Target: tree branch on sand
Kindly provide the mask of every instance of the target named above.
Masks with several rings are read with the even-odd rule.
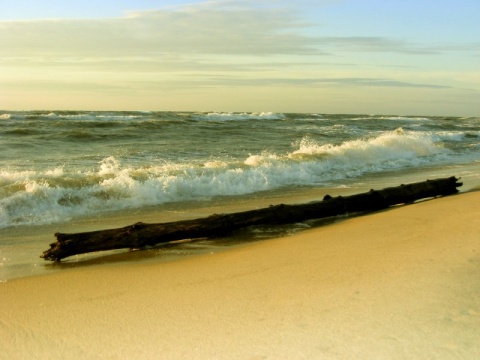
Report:
[[[148,224],[140,222],[126,227],[88,232],[66,234],[62,233],[55,233],[57,241],[51,244],[49,249],[43,252],[42,258],[46,260],[59,261],[69,256],[91,252],[128,248],[142,248],[184,239],[207,238],[213,238],[225,236],[239,229],[254,226],[272,224],[285,224],[329,217],[352,213],[362,213],[376,211],[395,205],[414,202],[421,199],[448,195],[458,193],[457,187],[462,186],[455,177],[449,177],[387,188],[354,195],[333,197],[326,195],[323,200],[302,204],[291,205],[281,204],[265,208],[228,214],[216,214],[203,218],[173,222]]]

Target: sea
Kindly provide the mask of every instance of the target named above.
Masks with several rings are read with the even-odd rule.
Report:
[[[156,248],[132,253],[125,250],[104,254],[77,255],[56,264],[38,258],[54,239],[54,232],[76,232],[130,225],[136,222],[162,222],[207,216],[213,213],[247,210],[280,203],[299,203],[322,199],[324,195],[349,194],[429,179],[454,176],[461,178],[465,191],[480,184],[480,117],[461,117],[346,114],[248,112],[24,111],[0,111],[0,282],[24,276],[33,276],[80,266],[98,266],[107,263],[162,261],[196,253],[221,251],[229,241],[203,241]],[[246,232],[231,243],[258,241],[277,234],[272,230]],[[281,229],[286,233],[300,231],[309,224]]]

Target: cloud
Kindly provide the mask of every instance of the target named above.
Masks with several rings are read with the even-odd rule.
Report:
[[[433,84],[408,82],[385,78],[346,78],[344,77],[330,78],[256,78],[252,79],[229,77],[212,78],[208,83],[211,85],[224,86],[222,85],[249,86],[269,86],[273,85],[302,86],[314,87],[323,86],[340,86],[369,87],[386,87],[417,88],[440,89],[451,89],[454,87]]]
[[[51,54],[52,56],[73,55],[86,56],[90,55],[101,56],[109,55],[124,56],[178,53],[187,54],[223,54],[240,55],[249,54],[262,55],[300,53],[313,53],[312,40],[295,31],[304,26],[299,18],[286,11],[268,9],[236,9],[214,8],[204,5],[194,6],[173,10],[160,10],[131,13],[124,18],[84,20],[50,20],[7,22],[0,22],[1,43],[0,48],[4,54],[14,54],[18,56]]]
[[[25,59],[48,58],[52,61],[60,58],[73,57],[97,59],[112,57],[119,59],[137,58],[156,59],[174,55],[190,58],[206,55],[255,56],[296,55],[333,55],[344,52],[373,53],[398,53],[414,55],[431,55],[449,51],[458,51],[459,47],[419,44],[403,40],[376,36],[358,36],[326,37],[321,35],[318,28],[313,33],[313,24],[307,22],[289,5],[277,0],[271,0],[263,2],[246,0],[242,1],[207,1],[186,6],[145,11],[128,12],[124,17],[97,19],[68,19],[25,21],[0,21],[0,52],[3,56],[18,57]],[[301,0],[301,6],[319,6],[332,1],[317,1]],[[466,45],[460,49],[467,52]],[[472,49],[479,49],[478,44]]]
[[[447,43],[442,44],[438,43],[429,44],[425,44],[407,41],[401,39],[389,38],[377,36],[349,36],[345,37],[317,37],[317,44],[322,47],[323,50],[332,52],[345,51],[365,53],[394,53],[414,55],[435,55],[452,52],[465,52],[478,54],[480,49],[480,43],[449,44]]]
[[[360,52],[375,52],[398,53],[424,55],[438,54],[441,50],[435,47],[418,44],[413,43],[398,39],[394,39],[374,36],[367,37],[352,36],[348,37],[319,37],[318,40],[319,44],[337,50],[342,50]]]
[[[431,84],[407,82],[389,79],[375,78],[338,78],[334,79],[317,79],[316,82],[321,83],[326,83],[347,85],[360,86],[392,87],[400,87],[419,88],[442,89],[452,88],[451,86],[447,86]]]

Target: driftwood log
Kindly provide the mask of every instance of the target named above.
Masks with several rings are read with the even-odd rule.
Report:
[[[317,219],[352,213],[362,213],[381,210],[394,205],[409,203],[422,199],[453,194],[458,192],[457,187],[463,185],[454,177],[440,179],[432,180],[376,190],[350,196],[343,196],[333,197],[326,195],[323,200],[304,204],[290,205],[281,204],[260,209],[229,214],[213,215],[203,218],[173,222],[148,224],[141,222],[121,228],[69,234],[61,233],[55,233],[57,242],[50,244],[50,248],[40,256],[46,260],[58,261],[69,256],[85,253],[126,248],[142,248],[184,239],[211,238],[226,236],[237,229],[259,225],[296,223],[312,219]]]

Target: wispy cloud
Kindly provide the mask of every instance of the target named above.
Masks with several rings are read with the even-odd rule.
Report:
[[[9,22],[0,22],[0,31],[2,38],[0,49],[5,53],[20,55],[50,54],[55,55],[106,55],[129,56],[143,54],[149,55],[162,53],[203,54],[253,54],[260,55],[316,52],[311,46],[312,40],[294,31],[305,25],[291,13],[279,10],[251,9],[214,9],[204,6],[194,6],[172,11],[161,10],[132,13],[123,18],[90,20],[52,20]]]
[[[181,54],[185,56],[203,54],[216,55],[251,55],[260,56],[289,54],[308,55],[333,54],[340,51],[367,52],[390,52],[418,55],[432,54],[452,50],[448,45],[431,45],[413,43],[405,40],[374,36],[323,37],[306,31],[311,24],[303,20],[298,13],[276,6],[277,0],[254,6],[255,2],[221,1],[203,3],[178,8],[136,12],[131,12],[120,18],[71,20],[5,21],[0,23],[0,51],[4,54],[30,58],[40,56],[63,57],[67,56],[98,57],[113,56],[125,58],[135,56],[152,56],[162,54]]]
[[[424,55],[438,54],[441,50],[437,47],[433,47],[429,45],[412,43],[404,40],[373,36],[368,37],[364,36],[351,36],[349,37],[322,37],[318,38],[318,43],[334,51],[339,50],[343,51],[364,52],[373,52],[396,53]]]
[[[376,36],[350,36],[346,37],[318,37],[317,42],[324,50],[332,52],[339,51],[364,52],[367,53],[375,52],[380,53],[397,53],[415,55],[434,55],[452,52],[459,52],[478,53],[480,50],[480,43],[451,44],[447,43],[439,43],[429,44],[414,42],[396,38],[391,38]]]
[[[442,89],[453,88],[450,86],[439,85],[433,84],[419,83],[407,82],[390,79],[376,78],[336,78],[332,79],[316,79],[316,83],[342,84],[343,85],[366,86],[387,87],[402,87],[419,88]]]
[[[451,89],[451,86],[423,83],[408,82],[385,78],[346,78],[342,77],[320,78],[282,78],[278,77],[272,78],[253,78],[249,79],[236,77],[215,77],[207,81],[203,81],[211,86],[223,86],[227,85],[242,86],[253,86],[257,85],[267,86],[276,85],[317,87],[342,86],[367,87],[389,87],[412,88],[441,89]]]

